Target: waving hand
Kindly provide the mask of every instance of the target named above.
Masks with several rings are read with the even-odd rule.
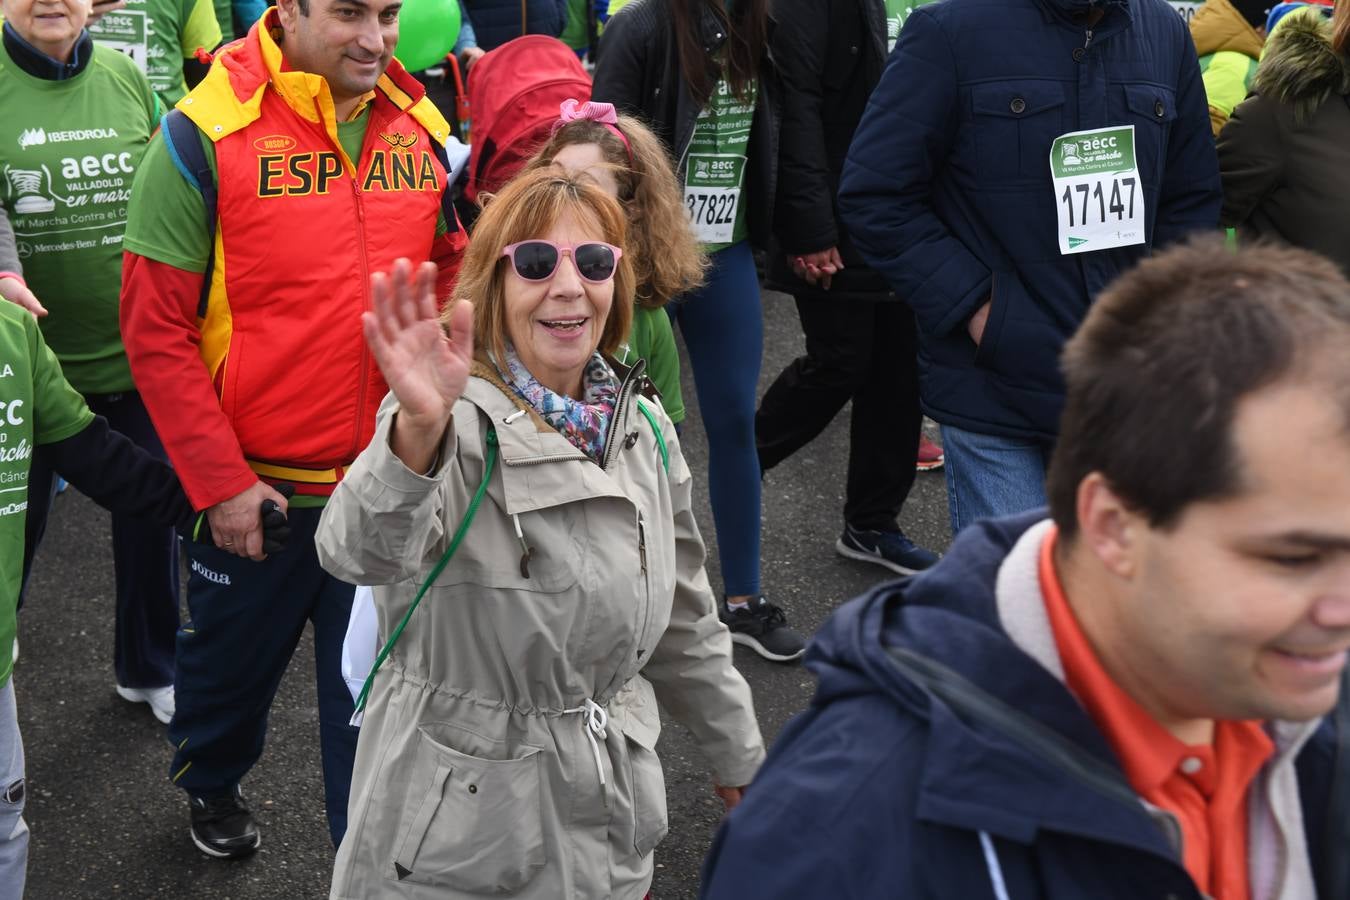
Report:
[[[410,261],[400,258],[390,274],[378,273],[371,277],[372,310],[363,314],[363,329],[367,343],[400,407],[391,436],[391,448],[411,471],[423,473],[431,466],[454,405],[464,391],[473,357],[472,305],[466,301],[456,304],[449,318],[449,334],[441,324],[435,290],[436,265],[424,262],[414,273]]]

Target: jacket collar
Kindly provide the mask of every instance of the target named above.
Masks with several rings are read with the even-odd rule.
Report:
[[[471,368],[463,398],[477,408],[496,430],[502,463],[506,510],[509,516],[601,496],[628,498],[613,477],[614,473],[600,467],[553,428],[525,401],[512,390],[486,354],[480,352]],[[623,404],[625,389],[621,389],[614,420],[609,427],[609,441],[622,440],[632,429],[634,419],[633,404]],[[631,395],[637,386],[628,384],[631,369],[605,357]]]
[[[1107,37],[1129,26],[1133,18],[1130,0],[1034,0],[1042,9],[1047,21],[1058,21],[1079,29],[1085,28],[1084,17],[1093,10],[1100,10],[1104,13],[1100,20],[1093,27],[1094,41]]]
[[[341,150],[333,101],[326,79],[316,74],[292,70],[286,65],[280,41],[281,31],[274,7],[253,25],[246,37],[222,48],[203,82],[176,105],[214,142],[247,127],[260,118],[262,101],[266,89],[270,84],[292,112],[310,123],[322,124],[335,147]],[[405,111],[441,145],[448,139],[449,125],[427,96],[424,88],[394,59],[378,81],[373,102],[377,108]],[[355,164],[342,153],[344,160],[353,171]]]
[[[62,62],[43,53],[22,37],[9,21],[3,24],[3,46],[17,67],[35,78],[52,81],[68,80],[80,74],[89,65],[93,52],[93,41],[87,29],[82,32],[74,46],[70,63]]]

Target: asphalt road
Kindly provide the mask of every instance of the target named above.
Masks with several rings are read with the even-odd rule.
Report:
[[[29,778],[27,817],[32,833],[27,896],[33,900],[151,897],[290,900],[326,897],[333,856],[323,815],[312,643],[307,633],[273,705],[267,750],[243,785],[264,833],[259,854],[238,863],[209,860],[189,841],[186,796],[166,780],[171,750],[146,706],[126,704],[115,695],[112,665],[112,568],[107,513],[70,490],[57,501],[20,620],[21,657],[14,675]],[[832,549],[841,525],[848,424],[847,409],[818,440],[768,474],[764,487],[763,586],[803,633],[813,632],[837,605],[886,577],[886,570],[838,557]],[[682,728],[667,719],[659,750],[665,766],[671,833],[657,849],[654,896],[661,900],[696,897],[699,867],[721,814],[701,755]],[[773,665],[738,647],[736,661],[752,687],[758,717],[767,741],[810,700],[815,681],[804,667]],[[950,541],[941,472],[921,475],[902,516],[902,527],[919,542],[942,551]],[[760,391],[803,349],[800,330],[790,297],[764,293],[765,354]],[[684,448],[695,474],[706,472],[707,449],[697,413],[697,399],[686,370]],[[698,521],[710,548],[709,575],[715,587],[721,584],[706,492],[698,492]]]

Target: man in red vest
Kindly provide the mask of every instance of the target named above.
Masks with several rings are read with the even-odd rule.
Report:
[[[372,435],[376,410],[386,388],[361,336],[361,312],[369,307],[369,277],[401,258],[438,263],[442,296],[448,295],[466,239],[443,196],[447,186],[441,146],[449,126],[392,55],[398,36],[398,0],[281,0],[243,38],[220,51],[204,81],[180,102],[148,150],[133,187],[125,244],[121,323],[133,375],[189,497],[211,526],[215,546],[190,547],[189,621],[178,633],[176,711],[168,733],[176,749],[170,775],[190,796],[193,841],[211,857],[239,857],[255,851],[261,839],[238,784],[261,754],[270,703],[307,621],[313,622],[327,813],[334,844],[342,838],[357,731],[348,724],[352,702],[340,672],[340,655],[354,589],[322,571],[311,540],[326,498]],[[258,510],[267,498],[287,510],[294,534],[284,551],[265,554]],[[289,504],[276,485],[294,485]]]

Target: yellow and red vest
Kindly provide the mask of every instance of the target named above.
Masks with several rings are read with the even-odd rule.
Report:
[[[369,124],[359,159],[350,159],[339,142],[332,100],[326,81],[319,75],[287,70],[273,32],[276,13],[272,10],[242,39],[220,50],[206,79],[176,105],[214,144],[218,183],[217,224],[210,290],[201,329],[201,354],[208,367],[220,401],[251,468],[267,480],[296,481],[300,493],[327,494],[373,434],[376,411],[387,387],[364,341],[360,314],[370,308],[370,274],[389,270],[400,256],[419,263],[430,258],[447,177],[432,144],[446,141],[450,129],[418,83],[393,60],[370,98]]]

